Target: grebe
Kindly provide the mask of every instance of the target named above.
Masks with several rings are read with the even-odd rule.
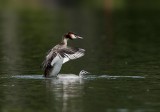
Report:
[[[56,77],[60,71],[62,66],[62,64],[66,63],[67,61],[79,58],[83,56],[84,56],[85,50],[80,48],[76,48],[70,47],[67,46],[67,42],[70,38],[70,40],[77,39],[83,39],[82,37],[78,36],[74,33],[72,32],[68,32],[70,33],[65,34],[62,39],[61,43],[60,43],[54,47],[50,50],[49,51],[45,59],[42,64],[43,64],[44,73],[44,77]]]

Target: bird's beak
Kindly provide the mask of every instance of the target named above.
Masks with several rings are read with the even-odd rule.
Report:
[[[83,39],[83,37],[77,36],[78,39]]]

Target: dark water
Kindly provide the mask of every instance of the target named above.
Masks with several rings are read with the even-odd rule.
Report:
[[[27,10],[18,11],[6,10],[6,12],[1,11],[0,26],[0,90],[0,111],[3,112],[160,112],[160,106],[160,43],[160,34],[159,30],[160,24],[159,20],[160,18],[158,10],[129,10],[117,11],[111,14],[106,14],[103,10],[98,11],[68,10],[65,12],[62,10],[55,11],[33,10],[25,9]],[[76,46],[86,49],[86,55],[82,58],[66,63],[62,68],[61,73],[68,74],[70,73],[77,74],[83,69],[92,73],[85,78],[71,79],[45,79],[40,75],[43,74],[40,66],[48,49],[49,49],[60,41],[62,35],[69,31],[73,31],[84,37],[84,40],[69,41],[69,45]]]

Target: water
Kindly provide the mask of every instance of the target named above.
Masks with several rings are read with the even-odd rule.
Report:
[[[55,78],[45,79],[40,75],[28,75],[22,76],[22,75],[11,77],[0,77],[5,81],[1,84],[1,88],[4,92],[0,93],[6,96],[2,98],[5,98],[1,102],[3,105],[3,109],[5,108],[11,111],[50,111],[71,111],[69,110],[76,111],[99,111],[97,110],[104,111],[131,111],[129,110],[138,111],[152,111],[156,109],[151,108],[160,105],[157,103],[152,104],[157,100],[155,95],[158,88],[155,83],[149,83],[150,78],[139,76],[117,76],[103,75],[99,76],[90,74],[85,76],[85,78],[77,78],[67,79]],[[22,109],[27,108],[27,110]]]
[[[3,112],[80,112],[160,112],[160,61],[160,52],[159,42],[160,44],[159,21],[159,10],[154,9],[150,10],[145,9],[135,9],[129,6],[122,10],[117,10],[110,14],[101,9],[92,9],[88,10],[75,8],[71,9],[62,9],[57,7],[56,10],[44,8],[26,8],[11,10],[8,8],[0,11],[1,14],[0,19],[0,94],[0,111]],[[43,72],[40,66],[45,56],[47,51],[61,40],[61,36],[68,31],[73,31],[85,38],[82,40],[69,41],[69,46],[76,46],[86,50],[85,56],[79,59],[68,62],[62,67],[61,74],[68,75],[70,77],[47,78],[42,77]],[[83,69],[91,73],[81,78],[74,78],[69,75],[77,75]]]

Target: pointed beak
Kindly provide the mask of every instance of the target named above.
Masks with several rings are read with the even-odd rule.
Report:
[[[77,36],[78,39],[83,39],[83,37]]]

